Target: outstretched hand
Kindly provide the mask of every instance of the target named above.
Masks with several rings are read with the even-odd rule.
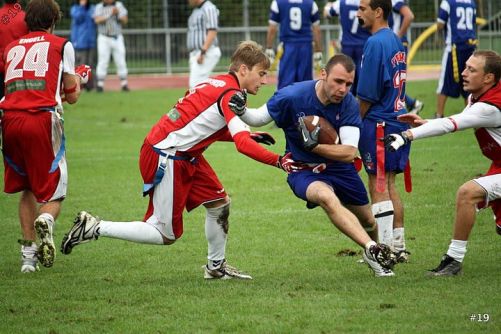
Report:
[[[397,117],[397,119],[401,122],[405,123],[411,126],[412,127],[416,127],[422,125],[428,121],[423,119],[418,115],[416,114],[406,113],[408,114],[403,114]]]
[[[272,135],[266,132],[263,132],[257,131],[250,134],[251,138],[258,143],[261,143],[267,145],[272,145],[276,142]]]
[[[238,116],[242,116],[245,112],[246,111],[247,95],[245,90],[241,90],[243,91],[238,91],[234,93],[229,102],[228,105],[232,111],[234,113]]]
[[[399,134],[390,134],[384,137],[383,141],[384,141],[385,148],[389,151],[393,152],[398,150],[401,147],[409,143],[411,141],[410,140],[408,136],[405,131],[404,131]]]

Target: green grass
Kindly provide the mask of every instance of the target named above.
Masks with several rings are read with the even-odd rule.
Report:
[[[18,239],[20,231],[17,215],[17,195],[0,197],[0,210],[3,232],[0,236],[0,333],[499,333],[501,329],[501,299],[497,282],[501,268],[499,260],[499,236],[495,235],[491,210],[480,212],[468,246],[463,276],[451,279],[431,279],[424,276],[425,270],[436,266],[449,243],[454,215],[455,191],[463,182],[487,170],[489,162],[481,156],[471,130],[451,135],[414,142],[412,153],[414,193],[402,195],[406,210],[406,232],[408,248],[412,253],[410,263],[396,266],[396,277],[388,279],[373,279],[367,267],[356,263],[357,257],[337,257],[337,253],[345,248],[356,249],[355,245],[332,226],[321,209],[307,210],[303,202],[292,194],[281,171],[255,162],[237,153],[231,143],[216,143],[205,153],[232,198],[231,225],[227,254],[230,262],[254,276],[254,281],[203,281],[201,266],[205,263],[204,210],[198,209],[185,215],[185,234],[175,245],[165,247],[134,244],[106,238],[75,248],[69,256],[58,254],[54,267],[35,274],[21,274]],[[58,246],[78,210],[88,210],[106,219],[124,221],[142,219],[148,201],[141,197],[141,181],[137,164],[139,149],[148,130],[184,93],[180,90],[159,91],[108,92],[100,95],[93,93],[84,94],[78,104],[67,108],[65,118],[70,181],[67,198],[57,225],[55,239]],[[427,81],[409,83],[410,93],[425,101],[424,117],[434,114],[436,82]],[[274,87],[269,87],[249,101],[251,106],[260,106],[272,93]],[[279,141],[272,149],[281,153],[285,143],[279,129],[267,128]],[[462,110],[462,101],[450,100],[447,106],[447,115]],[[485,323],[470,321],[470,314],[489,314],[490,321]]]

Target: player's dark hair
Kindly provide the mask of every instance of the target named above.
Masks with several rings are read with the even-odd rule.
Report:
[[[352,58],[344,54],[340,53],[337,54],[330,58],[325,66],[325,70],[328,74],[330,71],[335,65],[340,64],[344,67],[347,72],[350,73],[354,71],[356,67],[356,66]]]
[[[379,7],[383,10],[383,18],[386,22],[392,10],[392,1],[390,0],[371,0],[369,4],[369,5],[373,11]]]
[[[40,31],[49,29],[59,21],[61,17],[60,7],[59,7],[58,3],[53,0],[32,0],[26,5],[25,16],[25,21],[30,31]]]
[[[5,0],[3,1],[7,4],[14,4],[18,2],[18,0]]]
[[[496,84],[501,78],[501,56],[497,52],[490,50],[478,50],[473,53],[473,57],[482,57],[485,59],[484,74],[492,73],[494,76]]]
[[[251,70],[255,65],[260,64],[265,69],[269,69],[270,65],[270,61],[268,57],[264,52],[263,47],[257,43],[253,41],[242,41],[238,46],[231,58],[231,62],[229,70],[236,72],[240,66],[240,65],[245,64]]]

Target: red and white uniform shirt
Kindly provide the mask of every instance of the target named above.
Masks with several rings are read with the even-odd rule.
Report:
[[[240,89],[237,77],[231,73],[211,78],[189,90],[168,113],[155,124],[145,139],[140,156],[140,169],[145,185],[144,191],[150,195],[150,204],[143,220],[157,227],[168,239],[175,240],[183,234],[182,213],[185,208],[189,211],[202,204],[225,198],[227,194],[212,168],[202,155],[203,151],[215,141],[234,141],[238,151],[262,163],[273,165],[277,163],[278,155],[265,149],[251,139],[249,128],[229,108],[228,103],[232,95]]]
[[[0,107],[4,112],[1,123],[5,171],[4,182],[4,192],[13,193],[28,189],[32,191],[38,202],[47,202],[66,197],[67,173],[63,128],[62,121],[57,111],[62,110],[61,105],[60,90],[63,72],[74,75],[74,50],[70,42],[49,33],[36,31],[28,34],[8,45],[3,53],[5,64],[5,96],[0,102]]]
[[[45,110],[52,110],[57,106],[61,106],[60,90],[63,72],[74,74],[74,48],[66,39],[44,32],[34,31],[11,43],[6,48],[3,55],[5,63],[5,97],[0,103],[0,108],[5,111],[14,110],[32,111]]]
[[[465,129],[474,128],[477,140],[483,155],[492,161],[491,165],[485,176],[474,179],[474,181],[487,191],[487,195],[486,200],[476,206],[480,208],[491,205],[496,216],[496,222],[501,228],[501,83],[498,83],[478,98],[474,99],[470,96],[468,106],[460,113],[446,118],[431,120],[421,126],[411,129],[414,140],[427,137],[441,135],[447,133]]]

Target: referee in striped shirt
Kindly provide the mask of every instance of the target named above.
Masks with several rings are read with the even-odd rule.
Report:
[[[187,46],[190,53],[189,57],[190,75],[189,82],[190,88],[207,79],[218,62],[221,56],[221,51],[218,45],[217,35],[219,11],[215,5],[210,0],[187,0],[190,6],[193,10],[188,20]]]

